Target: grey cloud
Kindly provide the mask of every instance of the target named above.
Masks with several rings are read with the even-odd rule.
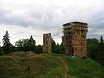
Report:
[[[104,36],[104,13],[103,9],[102,11],[103,7],[98,8],[100,9],[96,9],[92,11],[90,12],[92,12],[89,16],[88,23],[89,25],[88,38],[98,38],[98,40],[101,35]]]
[[[0,8],[0,23],[5,23],[6,21],[6,14],[7,16],[10,12],[11,14],[11,12],[3,8]]]
[[[28,17],[22,17],[22,15],[20,16],[16,15],[12,15],[12,11],[6,10],[8,9],[0,8],[0,23],[3,24],[12,25],[16,25],[26,27],[32,25],[33,25],[35,24],[30,21],[32,20],[28,20]]]
[[[62,9],[58,8],[54,7],[55,8],[51,7],[45,7],[41,6],[39,7],[29,8],[23,13],[19,16],[20,15],[12,15],[12,12],[10,12],[5,9],[0,9],[0,23],[4,23],[8,25],[8,24],[11,25],[15,25],[25,27],[31,26],[35,29],[40,29],[42,31],[53,31],[50,29],[58,28],[56,29],[60,29],[62,28],[62,24],[67,22],[74,21],[80,21],[84,22],[82,21],[88,22],[89,26],[89,28],[91,28],[94,30],[89,30],[88,33],[88,35],[100,35],[99,33],[103,32],[102,33],[102,34],[104,33],[103,28],[104,30],[104,14],[103,7],[100,7],[100,9],[95,9],[91,8],[91,10],[84,8],[86,9],[74,9],[77,7],[60,8]],[[59,30],[57,31],[52,30],[55,32],[53,32],[53,36],[60,36],[60,34],[61,34]],[[56,12],[59,10],[61,11],[61,15],[60,15]],[[26,17],[25,17],[21,15],[26,15]],[[93,33],[94,32],[96,33]]]
[[[9,12],[7,16],[4,12],[3,14],[5,14],[1,16],[3,16],[1,20],[1,23],[4,23],[10,25],[16,25],[25,27],[32,26],[35,28],[38,28],[42,30],[49,30],[55,27],[56,26],[60,27],[59,26],[58,22],[59,24],[59,21],[57,21],[57,13],[55,13],[54,9],[50,7],[49,8],[43,7],[41,7],[37,9],[38,8],[36,8],[28,10],[27,11],[23,13],[24,15],[25,13],[26,17],[24,17],[16,15],[12,15],[12,11],[10,14]],[[29,18],[31,19],[28,19]]]
[[[14,33],[13,35],[23,34],[25,32],[19,31],[21,32]]]
[[[59,36],[57,37],[61,36],[61,34],[58,30],[57,32],[53,33],[53,36]]]

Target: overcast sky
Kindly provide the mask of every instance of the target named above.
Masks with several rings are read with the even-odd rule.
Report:
[[[52,33],[52,36],[54,40],[58,43],[62,42],[61,41],[62,31],[62,24],[69,22],[78,21],[88,23],[89,27],[88,31],[87,38],[98,38],[102,35],[104,38],[104,0],[0,0],[0,40],[2,44],[2,40],[4,33],[5,35],[6,30],[8,30],[10,38],[12,44],[14,44],[14,42],[20,39],[27,38],[29,38],[31,34],[36,41],[37,44],[42,44],[42,37],[44,33]]]

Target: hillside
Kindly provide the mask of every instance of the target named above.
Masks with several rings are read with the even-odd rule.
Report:
[[[21,52],[16,52],[18,53],[7,54],[9,55],[0,56],[0,78],[104,78],[104,67],[99,64],[91,59],[90,58],[84,59],[83,59],[76,57],[71,57],[62,55],[50,54],[39,54],[39,55],[30,53],[28,52],[29,53]]]

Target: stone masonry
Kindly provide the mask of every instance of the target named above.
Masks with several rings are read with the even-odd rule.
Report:
[[[52,40],[51,33],[46,33],[48,34],[43,34],[43,53],[52,53]]]
[[[63,25],[63,33],[64,35],[62,37],[62,42],[65,48],[66,53],[64,54],[69,55],[73,56],[73,55],[81,57],[87,57],[87,51],[86,40],[86,36],[88,29],[88,24],[87,23],[77,22],[72,22],[64,24]]]

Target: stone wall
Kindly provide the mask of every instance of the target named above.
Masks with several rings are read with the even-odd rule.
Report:
[[[48,34],[43,34],[43,53],[52,53],[52,40],[51,33],[46,33]]]
[[[88,30],[88,26],[87,23],[77,22],[69,22],[71,23],[67,23],[63,25],[63,32],[64,34],[62,38],[62,41],[66,51],[67,56],[68,55],[73,55],[81,57],[87,57],[87,52],[86,39],[86,35]]]

